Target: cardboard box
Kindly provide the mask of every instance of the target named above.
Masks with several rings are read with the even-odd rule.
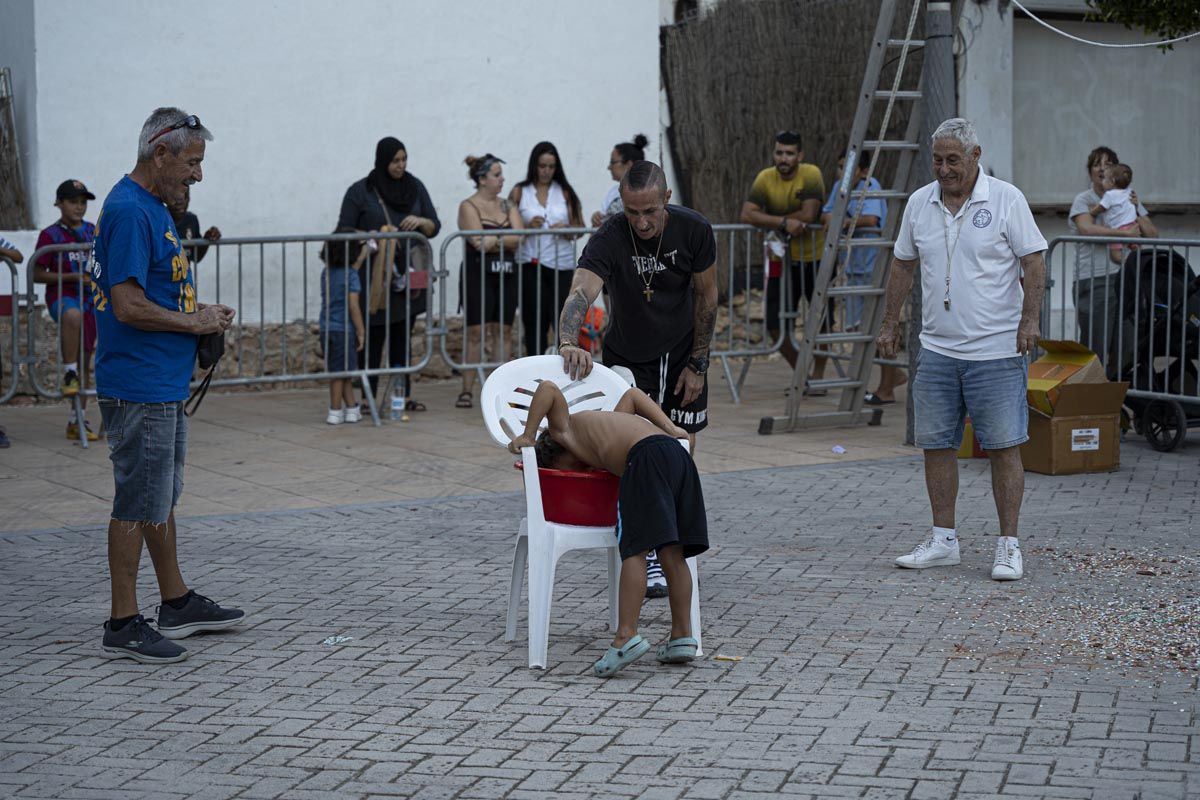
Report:
[[[1099,361],[1089,349],[1075,342],[1044,341],[1039,343],[1047,353],[1030,366],[1028,391],[1030,440],[1020,447],[1025,470],[1052,475],[1109,471],[1119,469],[1120,424],[1118,416],[1129,384],[1109,382]]]
[[[1095,354],[1084,345],[1071,341],[1046,340],[1038,343],[1046,353],[1029,367],[1027,392],[1029,405],[1049,416],[1054,415],[1054,409],[1061,387],[1077,383],[1099,383],[1107,381],[1103,366]]]

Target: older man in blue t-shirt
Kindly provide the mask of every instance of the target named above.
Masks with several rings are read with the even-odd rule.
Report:
[[[169,663],[185,659],[187,650],[171,641],[201,631],[225,630],[242,622],[245,612],[225,608],[187,588],[178,567],[173,510],[181,493],[188,424],[184,410],[200,335],[226,331],[236,312],[228,306],[197,304],[192,270],[166,204],[178,202],[189,186],[202,179],[201,163],[210,134],[197,117],[176,108],[158,108],[147,119],[139,136],[137,166],[112,188],[102,207],[90,269],[96,289],[94,299],[98,331],[96,385],[114,470],[115,496],[107,538],[112,587],[112,617],[106,622],[101,654],[111,658],[129,658],[146,663]],[[157,630],[137,612],[136,581],[143,540],[151,555],[161,592]]]

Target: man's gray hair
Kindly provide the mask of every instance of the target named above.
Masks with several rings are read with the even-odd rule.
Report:
[[[154,148],[161,143],[167,146],[171,155],[176,155],[197,140],[210,141],[214,138],[210,131],[202,125],[193,128],[185,126],[163,133],[162,132],[184,121],[190,114],[176,107],[161,107],[154,110],[144,124],[139,136],[137,161],[140,163],[152,160]]]
[[[971,122],[963,118],[951,118],[942,122],[932,134],[931,140],[935,142],[939,139],[953,139],[963,144],[964,152],[969,156],[972,150],[979,145],[976,129]]]

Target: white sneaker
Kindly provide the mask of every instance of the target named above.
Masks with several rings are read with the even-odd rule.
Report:
[[[931,535],[930,539],[920,544],[910,553],[899,557],[895,559],[896,566],[909,569],[923,569],[933,567],[958,565],[960,561],[959,545],[957,539],[950,543]]]
[[[344,417],[343,421],[346,423],[357,423],[361,421],[362,417],[360,409],[356,406],[344,408]]]
[[[991,574],[992,580],[1003,581],[1020,580],[1023,576],[1023,563],[1018,538],[1002,536],[998,538],[993,568]]]
[[[337,425],[342,424],[345,420],[345,409],[330,409],[327,414],[326,423],[332,425]]]

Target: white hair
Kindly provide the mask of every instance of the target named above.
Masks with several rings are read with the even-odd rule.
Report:
[[[182,127],[162,134],[156,138],[157,134],[183,121],[189,116],[187,112],[175,107],[162,107],[155,109],[143,125],[138,141],[137,161],[140,163],[152,160],[154,147],[161,143],[167,146],[172,155],[178,155],[182,150],[196,141],[211,141],[213,137],[210,131],[202,125],[197,128]]]
[[[953,139],[962,144],[965,154],[970,155],[973,149],[979,146],[979,143],[975,127],[971,122],[963,118],[951,118],[942,122],[932,134],[931,141],[935,142],[939,139]]]

